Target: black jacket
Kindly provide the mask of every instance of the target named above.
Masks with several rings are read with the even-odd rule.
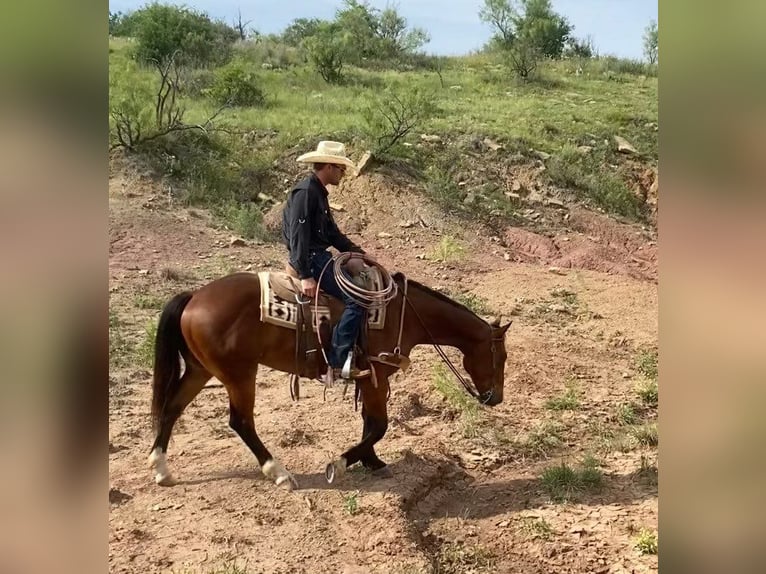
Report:
[[[289,261],[301,279],[311,277],[309,266],[309,257],[311,253],[325,250],[331,246],[342,252],[351,251],[365,253],[362,249],[346,237],[338,228],[332,216],[328,201],[328,191],[314,173],[297,184],[290,193],[283,211],[283,240],[289,251]]]

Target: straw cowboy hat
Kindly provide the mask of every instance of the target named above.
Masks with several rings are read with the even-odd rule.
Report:
[[[345,154],[345,145],[339,142],[329,141],[320,141],[316,150],[303,154],[297,158],[297,162],[304,163],[319,163],[342,164],[355,171],[356,166]]]

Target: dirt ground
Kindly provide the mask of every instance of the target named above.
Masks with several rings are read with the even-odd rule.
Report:
[[[636,400],[636,385],[642,381],[636,358],[657,348],[657,245],[652,230],[622,223],[576,206],[544,212],[546,231],[510,226],[501,236],[440,218],[439,213],[405,188],[390,202],[376,176],[363,176],[333,192],[330,199],[342,206],[335,216],[382,263],[432,287],[482,301],[487,310],[514,319],[508,335],[504,402],[469,419],[434,387],[433,367],[440,361],[434,351],[422,346],[412,354],[413,368],[392,381],[389,431],[376,450],[390,464],[395,477],[382,480],[355,468],[335,485],[325,483],[324,465],[361,438],[361,420],[350,390],[344,397],[342,385],[324,393],[320,383],[303,380],[301,401],[291,402],[287,375],[261,368],[257,384],[255,419],[260,438],[297,478],[300,488],[292,493],[276,487],[261,475],[254,457],[228,425],[228,401],[224,389],[214,381],[193,402],[175,428],[168,461],[180,484],[169,489],[155,485],[146,460],[153,438],[149,416],[151,370],[147,361],[147,327],[171,295],[229,272],[282,268],[283,247],[250,241],[244,246],[229,246],[232,232],[218,227],[208,213],[175,205],[161,187],[143,176],[114,173],[110,183],[110,313],[112,364],[110,375],[110,572],[414,573],[656,572],[658,558],[635,548],[641,529],[657,532],[657,448],[626,440],[630,429],[619,416],[621,406]],[[587,455],[595,456],[602,478],[601,488],[575,493],[567,502],[552,501],[543,478],[544,469],[564,463],[576,469]],[[464,247],[461,255],[447,264],[430,256],[448,235]],[[571,389],[580,404],[569,410],[553,410],[546,402]],[[635,424],[656,422],[656,410],[649,410]]]

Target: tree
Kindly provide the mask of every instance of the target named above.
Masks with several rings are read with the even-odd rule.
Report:
[[[596,54],[595,44],[592,36],[588,35],[585,39],[579,39],[571,36],[567,41],[563,56],[573,58],[582,58],[586,59],[593,58]]]
[[[523,7],[523,15],[519,21],[517,28],[517,34],[521,32],[527,35],[528,39],[540,52],[544,56],[552,58],[560,58],[565,45],[571,34],[572,26],[566,18],[553,11],[550,0],[520,0]]]
[[[399,15],[394,7],[389,6],[378,16],[377,34],[379,42],[379,46],[377,50],[379,57],[395,59],[414,52],[430,40],[428,33],[424,30],[419,28],[407,29],[407,22],[405,18]]]
[[[205,14],[182,7],[153,3],[133,13],[135,19],[134,34],[137,41],[136,56],[140,62],[166,62],[172,58],[182,64],[204,65],[225,63],[231,58],[231,46],[239,37],[238,32],[222,22],[214,22]]]
[[[550,0],[486,0],[479,14],[480,19],[492,25],[495,30],[493,43],[502,49],[509,50],[523,35],[524,41],[532,44],[527,48],[533,48],[545,57],[560,58],[573,27],[566,19],[553,10]]]
[[[518,76],[525,79],[529,77],[536,68],[541,57],[560,58],[563,52],[564,47],[571,34],[572,26],[564,17],[553,11],[550,0],[485,0],[484,5],[479,14],[482,20],[491,24],[496,30],[492,41],[509,58],[512,67]]]
[[[239,39],[243,41],[247,38],[247,27],[253,20],[248,20],[247,22],[243,22],[242,17],[241,11],[242,10],[238,9],[238,17],[234,24],[234,28],[236,29],[239,34]]]
[[[281,33],[281,38],[284,43],[294,47],[300,47],[303,42],[308,38],[316,34],[322,21],[317,18],[297,18]]]
[[[329,83],[339,83],[343,80],[342,69],[349,53],[348,36],[341,33],[338,23],[322,22],[318,26],[315,34],[305,40],[305,45],[311,61],[324,80]]]
[[[376,53],[379,22],[376,15],[376,10],[363,1],[353,0],[345,0],[345,8],[337,11],[335,21],[339,29],[346,37],[349,50],[348,54],[350,61],[356,64],[361,64],[364,60],[375,57]]]
[[[644,53],[650,64],[655,64],[658,60],[658,23],[652,19],[645,29],[643,40],[644,42]]]
[[[515,32],[519,15],[515,7],[511,4],[510,0],[485,0],[484,5],[479,13],[480,20],[490,24],[496,29],[495,40],[501,48],[508,49],[512,46],[516,37]]]

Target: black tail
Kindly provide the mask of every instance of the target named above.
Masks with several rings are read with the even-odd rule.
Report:
[[[180,320],[182,313],[192,296],[192,292],[186,291],[175,296],[168,302],[164,308],[159,321],[156,335],[151,413],[155,431],[159,430],[159,425],[163,410],[168,401],[175,395],[179,386],[181,371],[179,355],[188,350],[187,346],[180,329]]]

